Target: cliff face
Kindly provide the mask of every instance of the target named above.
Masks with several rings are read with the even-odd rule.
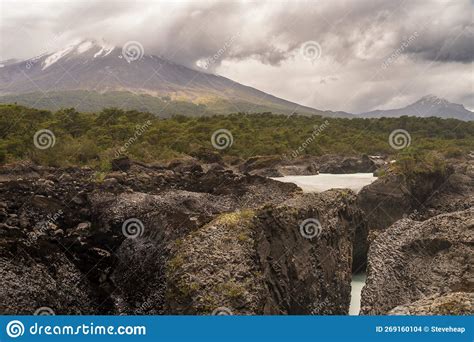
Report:
[[[391,226],[378,236],[371,244],[368,257],[368,275],[366,284],[362,291],[361,314],[385,314],[397,306],[408,304],[422,299],[426,297],[453,292],[474,292],[474,284],[472,280],[472,268],[474,252],[474,208],[463,211],[439,215],[422,222],[418,222],[408,219],[402,219]]]
[[[180,241],[168,266],[168,299],[169,311],[190,314],[211,313],[215,308],[224,307],[236,314],[347,314],[350,298],[350,288],[352,261],[352,247],[356,224],[362,224],[360,213],[354,206],[355,194],[343,190],[297,196],[278,205],[271,205],[252,211],[224,214]]]
[[[368,256],[368,279],[362,294],[362,314],[368,314],[444,312],[463,313],[474,288],[471,269],[474,243],[472,198],[473,182],[472,165],[457,165],[454,172],[443,178],[444,182],[435,190],[441,179],[435,176],[411,184],[407,191],[393,178],[380,179],[367,187],[357,196],[349,190],[335,190],[309,194],[290,183],[281,183],[261,176],[236,173],[218,159],[211,159],[208,164],[191,159],[163,165],[148,165],[122,160],[113,164],[114,171],[102,175],[88,168],[51,168],[32,165],[20,165],[0,168],[0,314],[32,314],[40,307],[47,307],[59,314],[346,314],[349,307],[351,272],[365,267],[368,231],[374,238]],[[416,199],[425,203],[413,212],[415,189],[419,189]],[[389,213],[389,218],[375,217],[368,210]]]
[[[281,183],[257,176],[236,174],[228,170],[202,166],[189,162],[169,166],[121,165],[120,170],[102,176],[87,168],[57,169],[26,165],[0,170],[0,274],[4,280],[0,289],[0,313],[5,314],[32,314],[37,308],[46,306],[58,314],[211,314],[215,309],[223,307],[237,314],[343,314],[347,312],[349,300],[354,230],[362,223],[361,214],[354,205],[356,195],[347,191],[331,191],[320,194],[304,194],[293,184]],[[309,235],[314,227],[317,236],[310,238],[303,237],[300,225],[307,219],[319,220],[320,227],[310,220]]]
[[[445,172],[434,171],[415,174],[408,177],[401,173],[389,172],[361,190],[358,194],[357,204],[364,212],[368,230],[367,234],[368,240],[360,240],[356,243],[356,247],[360,252],[360,263],[365,264],[369,244],[377,235],[399,220],[407,217],[416,221],[422,221],[441,214],[465,210],[473,206],[474,202],[474,160],[449,161]]]
[[[350,298],[350,286],[352,271],[352,248],[356,231],[359,226],[365,225],[360,210],[355,207],[355,194],[346,190],[332,190],[317,194],[309,194],[291,199],[278,206],[264,209],[256,215],[257,219],[255,223],[258,233],[256,248],[259,262],[268,290],[263,313],[296,314],[348,314]]]

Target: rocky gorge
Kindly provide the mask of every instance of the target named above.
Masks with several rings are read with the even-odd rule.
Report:
[[[474,251],[474,213],[472,209],[474,182],[474,162],[470,158],[449,162],[445,173],[435,172],[409,177],[388,170],[389,163],[379,156],[302,158],[290,161],[271,157],[256,157],[233,163],[225,162],[216,154],[202,153],[189,158],[161,164],[145,164],[121,158],[112,161],[112,171],[99,172],[87,167],[53,168],[23,162],[0,167],[0,273],[3,281],[0,287],[0,313],[5,314],[31,314],[45,306],[56,314],[236,314],[241,315],[288,314],[344,315],[349,311],[352,272],[367,270],[368,278],[362,293],[361,314],[472,314],[474,285],[472,266]],[[375,172],[385,168],[387,173],[357,193],[348,189],[336,189],[315,193],[304,193],[297,185],[267,178],[290,174]]]

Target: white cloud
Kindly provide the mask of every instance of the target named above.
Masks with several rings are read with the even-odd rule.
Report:
[[[438,0],[386,1],[377,0],[273,1],[159,1],[23,1],[3,0],[0,25],[1,41],[0,59],[31,57],[44,51],[65,46],[70,40],[87,37],[101,39],[120,45],[129,40],[141,41],[146,53],[158,54],[188,66],[197,68],[196,63],[216,55],[231,37],[236,37],[210,66],[210,70],[281,97],[321,109],[342,110],[354,112],[404,105],[428,93],[444,96],[449,100],[474,107],[472,92],[472,63],[474,59],[473,28],[473,7],[469,0],[451,1]],[[309,40],[316,41],[322,46],[322,57],[313,64],[298,55],[301,44]],[[407,47],[402,45],[415,31],[419,34]],[[396,55],[386,69],[381,68],[387,58]]]

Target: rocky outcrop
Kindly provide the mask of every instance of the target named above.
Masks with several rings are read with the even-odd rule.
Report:
[[[95,221],[95,225],[111,236],[115,234],[122,236],[123,241],[115,251],[116,259],[116,264],[110,274],[111,281],[116,289],[112,295],[114,300],[117,304],[116,309],[120,314],[163,314],[165,287],[165,265],[170,255],[169,251],[170,247],[175,241],[208,222],[217,214],[231,210],[235,205],[232,201],[208,194],[183,191],[174,191],[158,195],[153,195],[142,193],[127,193],[116,196],[105,194],[101,192],[92,194],[91,199]]]
[[[362,291],[361,314],[385,314],[395,307],[411,303],[432,295],[454,292],[474,292],[474,285],[472,277],[472,268],[474,252],[474,207],[468,210],[440,215],[422,222],[405,219],[400,220],[378,235],[371,245],[368,256],[368,275],[366,284]]]
[[[467,161],[450,161],[449,163],[453,170],[446,178],[445,182],[440,185],[438,189],[431,194],[413,216],[418,220],[425,220],[429,218],[440,214],[464,210],[474,206],[474,158]]]
[[[281,183],[263,177],[237,174],[225,169],[202,167],[194,160],[176,161],[166,165],[147,165],[122,158],[115,161],[114,172],[100,173],[87,168],[72,168],[56,169],[27,164],[0,168],[0,275],[4,281],[0,294],[0,313],[17,313],[32,314],[38,306],[49,306],[55,313],[110,314],[124,313],[133,314],[163,314],[166,287],[165,270],[175,243],[209,222],[220,214],[246,208],[254,208],[267,204],[278,204],[302,192],[295,185]],[[124,228],[125,221],[133,224]]]
[[[264,313],[295,314],[347,314],[350,300],[350,287],[352,268],[352,249],[355,233],[358,227],[365,224],[360,211],[355,205],[355,196],[353,192],[345,190],[331,190],[318,194],[309,194],[291,199],[275,208],[267,208],[257,214],[256,226],[260,232],[257,238],[257,253],[269,294],[266,298]],[[313,219],[317,218],[320,230],[316,229],[316,235],[311,238],[314,233],[312,225]]]
[[[176,241],[173,247],[172,256],[167,263],[166,296],[166,312],[176,314],[210,314],[217,310],[225,310],[233,314],[253,314],[262,313],[263,303],[265,296],[265,286],[262,275],[256,261],[255,248],[255,234],[252,224],[254,212],[247,210],[222,215],[182,239]]]
[[[362,155],[361,157],[345,157],[330,155],[325,155],[319,159],[319,172],[322,173],[347,174],[348,173],[368,173],[373,172],[377,169],[378,165],[370,158],[366,155]]]
[[[326,155],[321,157],[303,156],[292,159],[284,156],[258,156],[252,157],[240,164],[238,168],[240,172],[269,177],[279,177],[287,175],[314,175],[320,173],[333,173],[337,174],[350,173],[370,173],[383,166],[385,162],[382,157],[363,155],[359,157],[346,157],[335,155]]]
[[[401,218],[406,217],[420,221],[425,220],[440,214],[468,209],[474,205],[474,160],[470,160],[451,160],[447,162],[445,170],[425,171],[408,175],[390,170],[385,174],[359,192],[358,199],[359,204],[366,214],[370,231],[383,230]]]
[[[382,230],[386,228],[396,221],[410,214],[416,210],[421,210],[427,201],[440,191],[449,177],[449,173],[433,172],[428,172],[412,177],[408,177],[402,173],[395,172],[391,172],[366,186],[359,192],[358,199],[359,205],[366,214],[370,230]]]
[[[390,174],[386,176],[379,178],[370,184],[361,189],[358,195],[358,203],[361,209],[365,212],[367,221],[370,230],[382,230],[386,228],[396,221],[412,211],[413,198],[403,175],[399,174]]]
[[[304,194],[295,184],[278,182],[255,174],[236,172],[239,161],[230,166],[214,154],[203,153],[195,158],[150,165],[119,158],[115,160],[112,172],[98,172],[86,167],[56,168],[38,166],[28,163],[0,168],[0,276],[4,284],[0,289],[0,313],[30,314],[40,307],[49,307],[57,314],[208,314],[220,311],[237,314],[346,314],[349,306],[351,272],[365,268],[368,228],[378,232],[369,254],[367,285],[363,293],[363,314],[384,314],[399,306],[394,312],[441,311],[452,303],[465,303],[463,294],[450,296],[453,292],[473,293],[472,272],[473,225],[472,200],[472,168],[458,166],[446,179],[434,175],[411,182],[389,175],[376,182],[361,197],[348,190],[333,190],[320,193]],[[301,164],[277,164],[277,169],[309,166],[301,158]],[[444,301],[434,299],[429,310],[422,300],[436,295]],[[387,217],[372,217],[369,209],[386,213]],[[250,173],[266,167],[253,169],[260,162],[254,161],[247,165]],[[403,219],[386,228],[408,212],[413,220]],[[414,213],[417,201],[427,204]],[[435,191],[430,191],[442,180],[446,181]],[[454,212],[429,218],[442,212]]]
[[[355,195],[343,190],[312,194],[303,194],[278,205],[273,205],[254,211],[237,212],[221,216],[179,241],[168,264],[168,280],[167,300],[169,312],[189,314],[205,314],[219,308],[225,308],[236,314],[346,314],[349,306],[352,257],[352,245],[356,226],[363,223],[360,212],[354,207]]]
[[[382,231],[397,221],[406,217],[418,221],[423,221],[440,214],[468,209],[474,205],[474,160],[468,161],[448,161],[445,171],[425,171],[407,176],[402,173],[390,170],[371,184],[364,187],[358,194],[358,205],[364,211],[368,226],[368,239],[364,244],[355,246],[361,251],[361,255],[365,254],[371,241]]]
[[[92,314],[100,312],[108,312],[107,302],[100,295],[100,291],[96,291],[85,276],[66,256],[66,247],[59,247],[42,239],[38,243],[38,247],[27,246],[27,240],[19,240],[19,237],[15,237],[15,241],[2,241],[0,261],[0,275],[2,282],[0,289],[0,312],[4,315],[32,315],[45,306],[57,314]],[[103,304],[102,310],[98,310],[94,304],[99,304]],[[64,252],[60,249],[64,248]]]
[[[458,292],[450,293],[442,295],[437,294],[426,298],[424,298],[412,303],[398,306],[391,310],[388,314],[391,315],[464,315],[474,315],[474,293]]]

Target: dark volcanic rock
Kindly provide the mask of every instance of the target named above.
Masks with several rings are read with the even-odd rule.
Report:
[[[286,159],[281,156],[256,156],[250,158],[239,166],[239,171],[246,173],[267,177],[278,177],[288,175],[313,175],[318,174],[317,158],[313,157],[303,157],[295,159]]]
[[[207,172],[194,159],[171,163],[171,169],[164,165],[148,165],[123,159],[131,166],[121,165],[120,170],[103,175],[88,168],[47,168],[30,164],[0,167],[0,276],[4,279],[0,292],[0,313],[32,313],[38,305],[51,307],[56,313],[110,314],[119,313],[162,313],[165,285],[163,265],[168,261],[169,251],[176,241],[212,220],[216,215],[243,207],[254,208],[269,203],[279,203],[299,193],[301,189],[291,184],[285,184],[261,177],[235,174],[231,171],[215,168]],[[132,225],[125,235],[123,228],[124,222],[130,219],[140,220],[144,231],[135,238],[126,236],[135,234],[140,225]],[[36,299],[26,304],[28,297]]]
[[[397,174],[390,174],[385,177],[379,178],[370,184],[361,189],[358,195],[358,203],[361,209],[365,212],[368,225],[370,230],[382,230],[386,228],[396,221],[412,211],[412,205],[413,199],[410,191],[407,186],[404,176]]]
[[[474,286],[472,269],[474,253],[474,208],[463,211],[440,215],[423,222],[418,222],[407,219],[400,220],[378,235],[376,239],[371,244],[368,257],[368,275],[366,284],[362,291],[361,314],[385,314],[395,307],[417,301],[427,296],[452,292],[474,292]]]
[[[349,306],[352,257],[352,245],[355,227],[362,222],[360,212],[354,207],[355,195],[342,190],[325,192],[320,194],[304,194],[279,205],[270,206],[254,211],[237,212],[223,215],[182,239],[173,251],[173,257],[168,264],[167,311],[171,313],[196,314],[208,314],[220,307],[229,308],[234,314],[346,314]],[[320,221],[321,231],[311,231],[311,224],[306,225],[306,234],[317,234],[310,239],[302,235],[300,225],[307,219]]]
[[[370,230],[383,230],[399,219],[411,215],[412,218],[416,218],[416,213],[426,210],[439,195],[449,192],[455,192],[455,184],[449,185],[449,179],[453,176],[453,182],[458,183],[455,179],[460,174],[454,175],[452,167],[448,167],[446,172],[435,171],[416,174],[407,177],[401,173],[391,172],[363,188],[358,195],[358,202],[360,207],[365,212]],[[434,213],[427,215],[424,219],[437,215]],[[465,194],[461,197],[466,198],[470,194]],[[457,210],[467,209],[462,207]]]
[[[384,165],[384,160],[380,157],[371,157],[364,155],[357,157],[346,157],[334,155],[326,155],[321,157],[301,156],[293,159],[280,156],[261,156],[251,157],[239,166],[239,172],[247,173],[269,177],[276,177],[288,175],[315,175],[319,173],[333,173],[337,174],[350,173],[366,173],[373,172],[378,168]]]
[[[377,168],[376,164],[366,155],[362,155],[361,157],[344,157],[329,155],[320,158],[319,162],[320,166],[319,171],[321,173],[332,173],[336,174],[357,173],[365,173],[374,172]]]
[[[209,194],[175,191],[157,195],[151,195],[143,193],[136,193],[122,194],[118,196],[106,196],[102,193],[96,193],[91,201],[97,221],[96,225],[114,234],[129,236],[116,251],[117,263],[111,275],[113,283],[117,290],[113,297],[117,303],[117,309],[119,313],[133,314],[158,314],[163,313],[165,283],[164,266],[169,254],[169,247],[171,243],[208,222],[218,213],[229,211],[232,207],[232,202]]]
[[[184,238],[206,224],[218,214],[228,212],[237,208],[239,204],[231,197],[220,197],[204,193],[196,193],[184,191],[173,191],[157,195],[151,195],[140,193],[123,194],[118,197],[107,197],[102,193],[95,195],[91,201],[98,220],[97,226],[116,232],[121,231],[125,220],[130,219],[138,220],[142,224],[143,234],[135,238],[126,239],[117,251],[118,262],[111,277],[120,294],[114,296],[120,313],[135,314],[162,314],[165,301],[166,280],[165,267],[170,257],[170,250],[180,239]],[[202,248],[206,247],[206,243],[202,243]],[[140,273],[140,277],[135,276]]]
[[[416,220],[424,220],[437,215],[444,213],[459,211],[467,209],[474,206],[474,158],[466,162],[462,162],[456,161],[451,164],[454,170],[438,188],[427,199],[421,208],[417,211]]]
[[[257,254],[269,295],[266,296],[263,314],[347,314],[350,297],[350,287],[352,268],[352,249],[355,232],[358,226],[365,224],[362,218],[362,214],[355,205],[355,194],[346,190],[331,190],[318,194],[312,193],[291,199],[276,207],[264,209],[257,214]],[[302,229],[302,227],[311,228],[305,220],[317,219],[321,225],[320,234],[312,238],[305,238],[302,233],[312,233],[311,229]]]
[[[125,156],[123,156],[112,160],[111,162],[112,170],[117,171],[125,171],[129,170],[131,166],[131,162],[129,158]]]
[[[418,221],[422,221],[441,214],[468,209],[474,205],[474,172],[469,172],[474,169],[474,162],[470,161],[450,161],[447,165],[445,172],[436,171],[419,173],[406,177],[402,173],[389,172],[361,190],[358,195],[358,204],[364,212],[368,223],[369,235],[366,246],[358,246],[362,250],[367,250],[369,242],[374,239],[376,235],[398,220],[406,217]]]
[[[91,314],[110,311],[105,304],[102,308],[94,307],[102,302],[96,297],[87,279],[68,259],[63,253],[58,253],[45,260],[39,261],[28,255],[17,256],[13,259],[0,258],[0,275],[2,282],[0,289],[0,313],[4,315],[31,315],[42,307],[48,307],[56,314]]]

